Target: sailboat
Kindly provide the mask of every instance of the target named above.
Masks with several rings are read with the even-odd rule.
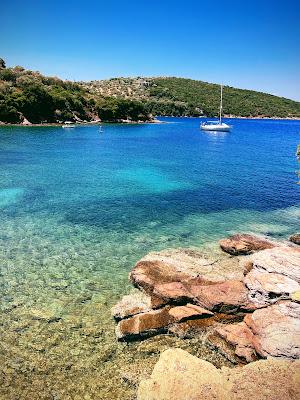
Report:
[[[219,112],[219,120],[217,121],[210,121],[202,122],[200,126],[201,129],[207,131],[226,131],[224,132],[230,131],[231,127],[232,126],[227,125],[226,123],[222,122],[222,112],[223,104],[222,106],[223,100],[223,85],[221,85],[220,107]]]

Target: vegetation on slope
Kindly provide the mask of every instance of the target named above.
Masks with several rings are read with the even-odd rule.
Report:
[[[129,119],[133,121],[143,120],[144,121],[149,119],[145,105],[135,100],[110,97],[91,93],[81,85],[71,82],[62,80],[55,77],[46,77],[37,72],[30,71],[18,66],[11,68],[6,68],[4,60],[0,58],[0,121],[7,123],[20,123],[26,119],[32,123],[48,123],[63,122],[67,120],[76,121],[90,121],[100,119],[104,121],[116,121],[124,119]]]
[[[108,93],[112,96],[120,97],[128,99],[136,99],[144,102],[148,111],[155,115],[192,116],[196,116],[205,115],[210,117],[218,115],[218,110],[220,98],[220,86],[218,85],[190,79],[178,78],[169,77],[171,78],[116,78],[105,81],[94,81],[87,83],[82,83],[84,87],[88,89],[93,93]],[[229,115],[247,117],[269,117],[292,118],[300,117],[300,103],[292,100],[263,93],[249,90],[237,89],[225,85],[223,93],[224,101],[224,114]]]

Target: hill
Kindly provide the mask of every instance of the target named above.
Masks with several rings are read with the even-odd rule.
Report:
[[[189,79],[172,77],[150,78],[115,78],[108,80],[85,82],[81,82],[81,85],[92,93],[105,94],[116,97],[139,100],[145,104],[147,111],[155,115],[192,116],[198,116],[205,115],[210,117],[218,114],[220,91],[220,85]],[[234,87],[224,86],[223,96],[224,98],[224,114],[229,116],[283,118],[300,118],[300,103],[292,100],[256,91],[233,88]]]
[[[79,84],[68,81],[64,81],[55,77],[47,77],[37,72],[26,70],[22,67],[6,68],[4,60],[0,59],[0,122],[5,123],[42,123],[52,123],[63,122],[67,120],[76,121],[96,121],[98,120],[114,122],[124,120],[140,121],[145,121],[150,119],[144,104],[138,101],[134,100],[111,97],[91,92]]]

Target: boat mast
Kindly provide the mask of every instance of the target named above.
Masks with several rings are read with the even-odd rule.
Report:
[[[221,125],[222,121],[222,102],[223,98],[222,100],[223,94],[222,96],[223,92],[223,86],[221,83],[221,92],[220,105],[219,118],[219,122]]]

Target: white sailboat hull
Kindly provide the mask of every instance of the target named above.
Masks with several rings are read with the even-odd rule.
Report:
[[[210,131],[221,131],[226,132],[230,131],[231,127],[228,125],[224,123],[216,124],[210,124],[202,123],[200,127],[201,127],[201,130]]]

